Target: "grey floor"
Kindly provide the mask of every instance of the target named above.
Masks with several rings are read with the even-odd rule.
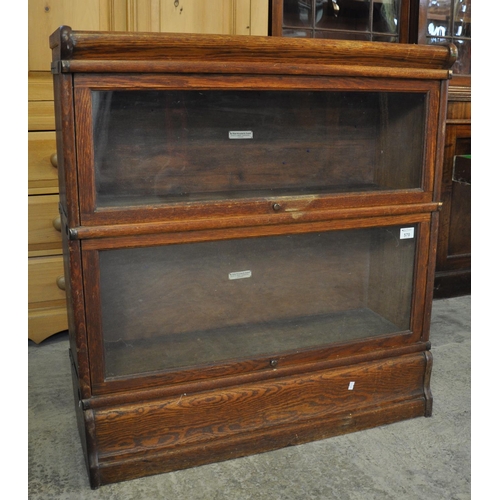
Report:
[[[434,361],[431,385],[434,398],[433,417],[419,418],[373,429],[249,457],[106,486],[94,491],[89,488],[75,420],[69,367],[67,334],[59,334],[38,345],[29,341],[29,468],[28,487],[30,500],[65,499],[147,500],[162,499],[189,500],[247,500],[338,499],[353,500],[390,499],[463,500],[471,497],[471,297],[434,300],[431,333]]]

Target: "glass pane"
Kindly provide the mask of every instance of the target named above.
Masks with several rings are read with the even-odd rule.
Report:
[[[317,0],[315,4],[315,23],[317,27],[333,29],[338,28],[340,25],[342,17],[339,21],[340,8],[338,0]]]
[[[410,225],[304,234],[194,243],[143,248],[106,250],[100,252],[100,280],[102,325],[105,353],[105,374],[109,377],[162,370],[201,366],[228,361],[274,355],[409,330],[415,247],[418,227]]]
[[[391,36],[377,35],[373,35],[372,40],[372,41],[381,42],[392,43],[396,43],[399,41],[399,37],[397,36]]]
[[[282,32],[282,36],[285,37],[307,38],[312,38],[312,30],[298,29],[300,28],[289,29],[283,28]]]
[[[451,40],[449,39],[444,38],[428,37],[426,41],[428,45],[429,44],[447,44],[451,42]]]
[[[338,39],[349,40],[368,41],[372,40],[370,34],[366,33],[347,32],[334,30],[315,30],[315,38],[324,39]]]
[[[316,27],[321,28],[349,30],[370,31],[370,0],[338,0],[336,3],[331,0],[320,0],[316,2]]]
[[[400,13],[400,0],[383,0],[379,2],[374,2],[373,7],[373,24],[372,28],[374,32],[396,34],[398,33],[398,24]]]
[[[451,36],[451,9],[452,7],[451,0],[429,0],[427,15],[427,31],[429,36],[438,37]]]
[[[456,62],[452,68],[454,74],[463,75],[471,75],[471,0],[452,0],[443,1],[429,0],[428,23],[428,32],[431,37],[428,37],[427,43],[431,44],[448,43],[454,43],[458,50],[458,57]]]
[[[94,162],[98,208],[111,206],[188,201],[232,199],[242,197],[332,193],[350,191],[417,188],[421,186],[426,96],[422,93],[303,91],[181,91],[93,91]]]
[[[454,27],[453,32],[454,36],[471,38],[471,0],[455,0],[454,19]]]
[[[453,42],[456,46],[458,50],[458,56],[456,61],[452,68],[454,74],[467,74],[467,75],[471,74],[471,40],[463,40],[455,39]]]
[[[313,27],[313,13],[312,0],[283,0],[283,26],[294,26]]]

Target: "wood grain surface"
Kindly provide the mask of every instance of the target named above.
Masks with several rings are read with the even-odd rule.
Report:
[[[52,35],[55,115],[65,282],[68,316],[76,411],[92,489],[111,482],[213,462],[431,414],[432,406],[429,332],[440,203],[439,198],[449,71],[456,57],[456,47],[257,37],[83,32],[63,26]],[[253,132],[254,140],[229,142],[228,132]],[[401,229],[414,232],[412,237],[401,239]]]

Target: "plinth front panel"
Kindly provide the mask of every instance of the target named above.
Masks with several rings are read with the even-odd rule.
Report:
[[[381,425],[425,414],[429,394],[425,374],[428,369],[428,355],[421,353],[322,371],[196,394],[182,393],[162,400],[112,407],[95,411],[93,423],[99,450],[94,462],[97,466],[96,474],[101,484],[233,458]]]

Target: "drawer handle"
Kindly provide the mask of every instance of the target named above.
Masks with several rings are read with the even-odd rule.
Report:
[[[51,155],[50,160],[51,164],[56,168],[58,167],[57,157],[57,153],[55,153]]]
[[[65,288],[65,277],[62,275],[56,279],[56,283],[59,289],[63,290],[64,292]]]
[[[62,226],[61,222],[61,218],[62,217],[58,216],[57,217],[53,219],[52,223],[54,228],[58,231],[61,232],[61,228]]]

